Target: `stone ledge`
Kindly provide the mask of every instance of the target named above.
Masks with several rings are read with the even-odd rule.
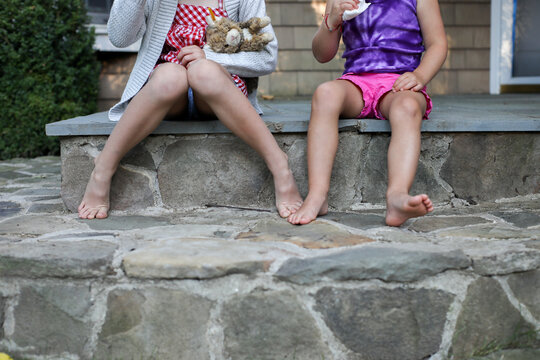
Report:
[[[429,121],[423,121],[422,132],[540,132],[540,95],[532,94],[524,95],[501,95],[497,96],[483,95],[440,96],[433,99],[435,108]],[[273,133],[301,133],[307,131],[310,113],[310,100],[278,100],[261,102],[264,112],[263,119]],[[107,112],[101,112],[86,116],[82,116],[49,124],[45,127],[48,136],[76,136],[109,135],[116,123],[108,120]],[[217,120],[208,121],[165,121],[160,124],[153,134],[158,135],[169,134],[173,135],[190,134],[212,134],[229,133],[230,131]],[[388,121],[365,119],[342,119],[339,125],[341,130],[355,130],[363,133],[390,132],[390,127]]]
[[[161,207],[173,209],[217,205],[272,209],[274,205],[274,189],[271,175],[260,157],[238,138],[230,134],[209,135],[158,135],[149,137],[130,152],[122,161],[112,182],[111,193],[111,205],[114,210],[132,210],[153,207]],[[436,204],[448,203],[457,198],[472,204],[497,199],[538,193],[540,181],[540,174],[537,167],[540,139],[537,132],[492,133],[427,133],[422,136],[422,147],[416,176],[411,193],[427,193]],[[334,210],[355,210],[367,204],[385,203],[387,151],[390,138],[387,133],[358,133],[354,131],[342,131],[339,137],[340,144],[334,165],[328,203]],[[74,136],[61,138],[62,168],[62,199],[69,210],[75,211],[81,200],[93,167],[93,159],[106,143],[107,136]],[[287,155],[301,194],[305,196],[308,188],[306,158],[306,137],[304,133],[288,134],[274,134],[278,144]]]
[[[523,95],[499,95],[442,96],[434,98],[435,109],[430,120],[423,122],[422,147],[413,193],[427,193],[435,203],[448,203],[457,198],[470,203],[537,193],[540,176],[537,165],[540,146],[540,94]],[[140,143],[124,158],[113,180],[111,190],[111,205],[113,210],[132,210],[152,207],[179,208],[205,206],[211,204],[249,207],[270,208],[274,206],[273,181],[264,163],[249,146],[233,135],[218,121],[163,121],[152,135]],[[390,130],[388,121],[373,120],[341,119],[340,145],[334,165],[329,201],[331,208],[338,210],[353,210],[368,204],[384,203],[386,187],[386,157]],[[80,202],[93,166],[93,159],[102,148],[115,123],[108,120],[106,112],[47,124],[47,134],[60,136],[62,160],[62,199],[68,210],[75,211]],[[281,148],[287,155],[301,193],[307,194],[306,135],[310,112],[309,99],[267,101],[262,104],[265,111],[263,118]]]

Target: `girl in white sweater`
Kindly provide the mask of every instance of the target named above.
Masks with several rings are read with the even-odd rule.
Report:
[[[302,203],[285,153],[281,150],[260,116],[255,91],[248,95],[242,77],[256,77],[271,73],[275,69],[277,58],[277,41],[273,40],[262,52],[243,52],[232,54],[219,54],[202,47],[204,43],[204,15],[209,14],[209,7],[220,16],[227,16],[236,21],[243,21],[255,16],[266,16],[264,0],[116,0],[113,5],[108,25],[108,31],[111,42],[118,47],[129,46],[142,37],[141,47],[135,64],[121,99],[109,112],[110,119],[118,122],[101,152],[95,160],[95,165],[79,208],[79,217],[89,219],[108,217],[111,179],[124,155],[153,131],[166,116],[215,116],[234,133],[259,153],[274,177],[277,210],[284,218],[295,212]],[[263,30],[273,32],[272,27],[268,26]]]

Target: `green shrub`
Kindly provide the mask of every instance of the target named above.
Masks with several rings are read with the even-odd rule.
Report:
[[[0,159],[59,154],[58,139],[45,136],[45,124],[81,115],[85,115],[96,111],[100,65],[92,48],[95,37],[93,31],[87,28],[88,19],[83,0],[3,0],[0,9]]]

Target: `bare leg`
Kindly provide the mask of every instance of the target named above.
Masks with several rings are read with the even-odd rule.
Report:
[[[338,122],[340,114],[349,117],[355,117],[360,114],[364,104],[361,91],[351,82],[343,80],[334,80],[320,85],[314,93],[312,101],[311,117],[308,132],[308,164],[309,192],[301,208],[294,214],[288,217],[288,221],[293,224],[307,224],[316,219],[317,216],[326,214],[328,210],[328,194],[332,169],[338,145]]]
[[[132,100],[120,120],[116,125],[107,141],[103,150],[95,160],[95,166],[89,181],[82,201],[78,209],[80,219],[107,218],[109,207],[109,196],[111,180],[123,156],[131,149],[150,134],[160,123],[167,113],[178,112],[186,108],[187,101],[186,96],[188,87],[187,82],[187,74],[184,67],[176,64],[163,64],[156,69],[148,82]]]
[[[297,211],[301,204],[302,200],[297,188],[293,175],[289,167],[287,155],[283,152],[259,115],[251,105],[248,99],[241,92],[232,81],[229,73],[221,66],[214,62],[207,60],[199,60],[188,67],[188,82],[193,89],[197,107],[203,112],[214,113],[224,125],[261,155],[273,176],[275,189],[276,205],[280,216],[286,217]]]
[[[388,152],[388,185],[386,197],[387,203],[386,224],[392,226],[401,226],[408,218],[422,216],[433,210],[433,204],[426,194],[412,196],[408,195],[416,173],[420,151],[421,132],[420,131],[423,115],[426,109],[426,100],[422,93],[410,91],[403,91],[394,93],[390,92],[381,100],[380,109],[383,115],[390,120],[392,134]]]

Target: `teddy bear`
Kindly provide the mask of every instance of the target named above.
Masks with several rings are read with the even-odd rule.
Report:
[[[271,20],[268,16],[262,17],[254,17],[244,22],[235,22],[227,18],[221,17],[217,18],[210,7],[209,9],[210,15],[206,17],[207,24],[206,33],[206,42],[205,46],[218,53],[234,53],[242,51],[260,51],[270,42],[275,38],[271,33],[261,33],[260,30],[270,24]],[[249,93],[253,92],[258,86],[258,77],[244,78],[248,92]]]
[[[244,22],[234,22],[228,18],[220,17],[216,17],[210,8],[210,15],[206,17],[207,24],[206,33],[206,45],[215,52],[222,53],[233,53],[241,51],[261,51],[265,45],[274,39],[272,33],[261,33],[260,30],[270,24],[270,18],[266,16],[264,17],[254,17]]]

